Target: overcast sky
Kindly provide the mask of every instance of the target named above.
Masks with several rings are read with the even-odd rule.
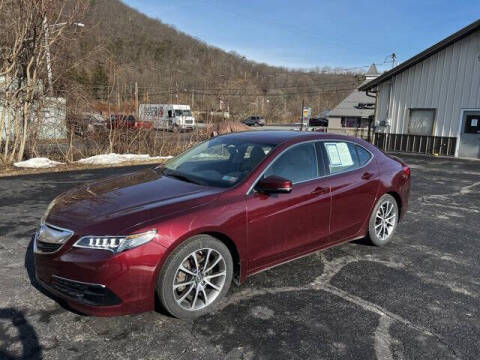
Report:
[[[253,60],[279,66],[307,68],[326,65],[345,68],[368,66],[371,62],[383,63],[387,55],[395,52],[401,62],[465,26],[480,18],[480,0],[403,0],[399,1],[319,0],[172,0],[124,0],[124,2],[151,17],[156,18],[208,43],[229,51],[234,51]]]

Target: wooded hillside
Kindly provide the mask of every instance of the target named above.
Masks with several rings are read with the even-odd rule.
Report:
[[[112,104],[133,104],[135,83],[138,82],[139,102],[158,103],[183,103],[192,105],[194,110],[229,110],[236,117],[242,117],[248,114],[263,114],[271,121],[289,121],[298,120],[303,96],[307,105],[312,106],[314,114],[334,106],[360,82],[359,76],[351,73],[347,74],[322,73],[311,71],[295,71],[252,62],[239,55],[210,46],[157,20],[151,19],[117,0],[91,0],[88,11],[82,21],[86,25],[78,41],[72,41],[67,48],[55,48],[56,55],[68,56],[69,65],[65,67],[68,75],[58,79],[56,85],[57,91],[66,93],[66,97],[75,97],[75,104],[87,111],[89,107],[98,107],[100,102]]]

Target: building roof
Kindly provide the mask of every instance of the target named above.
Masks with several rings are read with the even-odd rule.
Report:
[[[332,110],[328,113],[328,117],[357,117],[368,118],[369,116],[374,115],[374,108],[361,108],[360,104],[374,104],[375,102],[374,98],[367,96],[365,92],[356,89],[351,93],[341,102]],[[363,86],[366,82],[361,85]]]
[[[325,118],[327,117],[330,110],[325,110],[320,113],[316,115],[312,116],[312,118]]]
[[[376,77],[380,75],[376,66],[375,63],[372,63],[365,75],[367,78]]]
[[[358,90],[365,91],[371,90],[379,84],[390,79],[394,76],[402,72],[451,45],[480,29],[480,19],[465,27],[427,49],[416,55],[387,72],[376,78],[360,86]]]

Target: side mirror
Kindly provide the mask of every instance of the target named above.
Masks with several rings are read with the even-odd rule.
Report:
[[[290,193],[293,188],[292,182],[290,180],[277,176],[273,175],[263,179],[258,182],[255,189],[260,192],[269,194],[270,193]]]

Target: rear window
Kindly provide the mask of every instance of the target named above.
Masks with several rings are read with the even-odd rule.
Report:
[[[369,161],[371,157],[372,156],[370,152],[369,152],[361,146],[357,145],[356,146],[356,150],[358,155],[359,161],[359,165],[362,166],[369,162]]]

